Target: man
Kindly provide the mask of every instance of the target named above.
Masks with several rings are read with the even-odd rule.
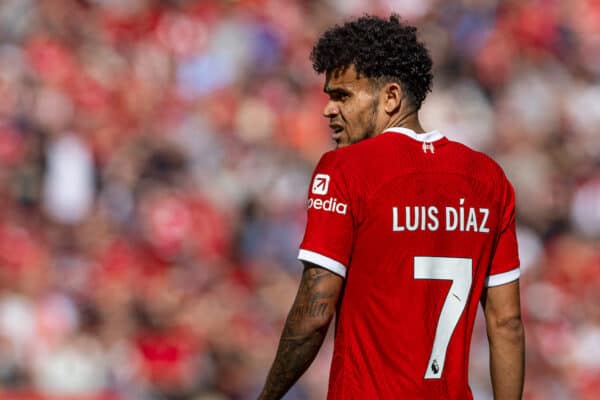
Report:
[[[425,47],[417,40],[415,27],[403,25],[395,15],[386,20],[368,15],[328,30],[317,42],[311,55],[315,71],[326,74],[324,91],[330,96],[323,115],[329,119],[337,149],[324,155],[316,168],[309,191],[307,228],[299,256],[305,267],[297,296],[287,319],[276,356],[260,399],[280,399],[309,366],[319,350],[335,311],[336,327],[328,399],[473,399],[468,383],[469,346],[478,302],[484,306],[490,349],[491,376],[495,399],[519,399],[522,394],[524,375],[524,332],[520,317],[519,278],[513,189],[498,165],[488,157],[450,140],[437,131],[423,132],[417,113],[431,86],[431,60]]]

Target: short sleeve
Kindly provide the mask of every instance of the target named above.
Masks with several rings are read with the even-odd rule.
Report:
[[[337,159],[335,152],[327,152],[320,160],[313,174],[308,192],[307,213],[307,223],[304,238],[301,244],[298,259],[316,264],[341,276],[345,277],[352,250],[354,234],[354,222],[350,188]]]
[[[520,276],[520,263],[518,255],[518,247],[516,235],[515,213],[515,200],[514,189],[505,177],[505,186],[503,206],[501,213],[501,220],[500,231],[496,248],[491,265],[490,272],[486,280],[486,286],[490,287],[505,284],[517,280]]]

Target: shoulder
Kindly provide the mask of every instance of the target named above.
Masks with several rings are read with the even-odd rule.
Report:
[[[461,154],[461,158],[464,156],[463,162],[467,172],[478,181],[483,183],[491,192],[498,201],[498,205],[510,209],[514,209],[515,195],[514,188],[499,163],[488,155],[482,152],[473,149],[459,142],[450,141],[457,149]]]
[[[322,155],[318,165],[327,168],[334,168],[339,170],[337,172],[344,173],[358,165],[358,160],[363,160],[366,153],[361,149],[364,141],[352,145],[328,151]]]
[[[343,164],[349,168],[360,168],[360,163],[368,162],[368,160],[376,158],[377,154],[381,152],[381,150],[385,148],[385,146],[380,137],[383,135],[379,135],[373,138],[367,139],[351,145],[329,151],[324,154],[322,158],[327,160],[332,163]]]
[[[315,171],[315,180],[317,175],[326,180],[331,181],[332,185],[342,186],[353,193],[362,193],[365,181],[370,176],[368,172],[373,170],[373,163],[374,153],[368,149],[370,146],[368,142],[372,142],[372,138],[344,147],[328,151],[323,154]]]
[[[505,174],[501,166],[492,157],[485,153],[474,149],[462,143],[450,140],[449,143],[454,146],[457,152],[466,164],[470,166],[470,170],[474,173],[479,174],[489,180],[497,182],[508,182]]]

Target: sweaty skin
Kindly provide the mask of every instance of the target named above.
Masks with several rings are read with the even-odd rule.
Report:
[[[330,98],[323,111],[323,116],[329,119],[329,125],[332,130],[332,138],[338,148],[350,145],[377,135],[392,126],[403,126],[419,133],[424,132],[418,121],[416,110],[405,98],[400,85],[396,83],[379,84],[374,80],[358,74],[354,66],[350,65],[349,67],[328,72],[326,76],[324,91]]]
[[[327,74],[324,92],[329,95],[329,100],[323,112],[324,116],[330,120],[329,125],[333,132],[332,137],[338,147],[346,146],[376,135],[376,116],[378,101],[378,97],[373,95],[372,86],[367,78],[358,76],[354,68],[350,67]]]

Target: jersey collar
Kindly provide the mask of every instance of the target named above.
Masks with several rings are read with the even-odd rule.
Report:
[[[405,135],[411,138],[420,142],[433,142],[445,138],[442,134],[436,130],[430,132],[419,134],[410,129],[401,127],[393,127],[386,129],[383,133],[391,132],[398,133]]]

